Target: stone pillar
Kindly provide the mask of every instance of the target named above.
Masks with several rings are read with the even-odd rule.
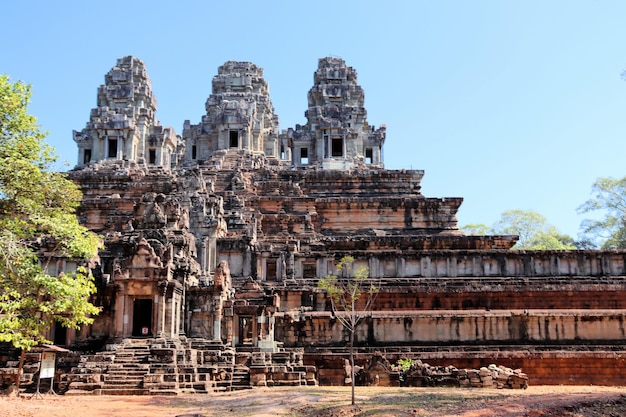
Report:
[[[216,237],[213,236],[208,238],[208,267],[210,272],[213,272],[217,266],[217,250]]]
[[[457,277],[458,275],[458,262],[456,256],[451,256],[448,260],[449,267],[448,276],[451,277]]]
[[[103,146],[104,142],[102,138],[95,138],[92,142],[92,160],[95,161],[99,161],[105,159],[104,156],[104,151]]]
[[[161,337],[165,337],[165,328],[166,308],[166,304],[167,286],[163,286],[163,291],[161,303],[161,309],[160,326],[160,330],[159,332]]]
[[[244,249],[243,254],[243,265],[242,272],[243,276],[249,276],[253,274],[251,274],[252,268],[252,253],[249,246],[248,246]]]
[[[240,327],[239,318],[238,314],[234,313],[232,317],[232,346],[235,347],[239,342]]]
[[[380,263],[378,259],[373,257],[369,258],[369,263],[370,277],[373,278],[378,278],[382,277],[382,275],[380,269]]]
[[[406,276],[406,262],[405,258],[397,258],[396,263],[396,275],[401,278]]]
[[[240,144],[242,149],[251,149],[249,135],[247,130],[239,130],[238,134],[240,135]]]
[[[381,147],[377,146],[374,146],[372,149],[372,164],[374,164],[378,165],[382,163],[381,151]]]
[[[325,311],[325,302],[326,298],[325,293],[320,291],[315,293],[315,311]]]
[[[126,295],[117,293],[119,294],[116,294],[115,309],[113,328],[113,333],[115,337],[124,337],[124,322],[128,319],[125,313]]]
[[[173,290],[172,294],[170,306],[170,330],[169,328],[170,337],[174,338],[177,334],[178,322],[177,318],[178,314],[177,315],[178,310],[177,307],[178,303],[178,299],[177,294]]]
[[[183,287],[181,296],[181,300],[179,304],[178,313],[178,321],[177,319],[178,327],[178,335],[185,335],[185,319],[186,303],[186,299],[185,278],[183,281]]]
[[[204,237],[201,246],[202,246],[200,261],[202,268],[205,273],[210,273],[211,271],[208,261],[209,257],[208,238],[209,237]]]
[[[155,294],[153,298],[152,328],[151,330],[152,334],[157,335],[159,335],[160,331],[160,298],[159,294]]]
[[[223,304],[221,295],[217,297],[215,297],[213,302],[214,306],[213,327],[213,340],[221,340],[221,326],[222,314],[223,310],[222,308]]]

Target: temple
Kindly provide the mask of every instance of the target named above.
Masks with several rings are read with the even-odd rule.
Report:
[[[134,57],[123,57],[107,74],[84,130],[73,132],[78,148],[78,165],[69,174],[85,194],[78,215],[82,224],[104,237],[104,248],[91,265],[99,290],[93,301],[103,309],[93,324],[76,332],[56,326],[49,334],[56,344],[71,347],[102,342],[100,353],[83,356],[62,378],[67,391],[130,392],[196,392],[264,385],[344,384],[350,378],[345,364],[349,335],[338,319],[326,293],[317,286],[321,278],[338,273],[334,265],[345,256],[354,257],[354,267],[365,266],[379,290],[370,313],[355,333],[361,384],[394,380],[392,363],[407,356],[439,365],[480,368],[495,363],[524,370],[536,383],[623,385],[626,381],[623,362],[626,309],[626,251],[513,251],[517,236],[468,236],[459,231],[456,216],[462,197],[428,198],[420,192],[423,170],[385,170],[381,156],[387,128],[368,124],[364,95],[355,70],[338,57],[320,58],[309,93],[305,124],[281,130],[261,68],[249,62],[227,62],[217,70],[201,121],[185,121],[181,133],[160,124],[156,116],[157,107],[144,62]],[[58,272],[75,267],[75,262],[60,257],[51,263]],[[125,373],[126,386],[114,378]]]

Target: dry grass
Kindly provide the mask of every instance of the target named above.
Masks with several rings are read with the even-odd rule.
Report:
[[[73,416],[96,417],[123,416],[140,417],[211,416],[300,417],[308,416],[329,417],[409,416],[416,417],[453,416],[476,417],[496,416],[500,417],[529,416],[538,410],[561,410],[563,414],[546,414],[542,415],[577,417],[581,414],[573,414],[585,404],[618,402],[626,392],[623,388],[593,387],[552,387],[543,386],[520,390],[469,389],[449,388],[401,388],[357,387],[356,396],[357,407],[350,407],[350,387],[333,387],[265,388],[209,395],[153,396],[117,397],[89,396],[81,397],[59,396],[47,396],[42,399],[0,397],[0,417],[60,417]],[[597,416],[609,416],[612,414],[582,414]],[[615,412],[604,406],[606,413]],[[615,415],[625,415],[619,409]]]

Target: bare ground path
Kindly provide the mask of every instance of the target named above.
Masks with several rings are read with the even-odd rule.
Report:
[[[0,397],[0,417],[119,417],[236,416],[278,417],[285,416],[297,417],[304,416],[333,417],[373,416],[440,417],[446,416],[479,417],[609,417],[626,416],[626,389],[611,387],[532,386],[525,390],[469,389],[447,388],[401,388],[357,387],[357,407],[349,406],[350,391],[348,387],[261,388],[250,390],[206,395],[156,396],[46,396],[42,399],[23,397]]]

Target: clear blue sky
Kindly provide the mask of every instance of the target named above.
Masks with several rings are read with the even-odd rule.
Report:
[[[131,54],[144,60],[158,101],[157,119],[181,133],[184,119],[199,123],[218,66],[229,60],[251,61],[263,68],[281,129],[305,123],[304,112],[318,59],[329,55],[341,57],[357,70],[370,124],[388,126],[383,160],[388,169],[424,169],[422,192],[426,197],[465,197],[458,223],[494,223],[505,209],[537,210],[563,232],[576,237],[582,217],[575,211],[590,195],[591,184],[597,177],[626,175],[626,82],[619,76],[626,66],[626,1],[441,0],[373,1],[184,1],[47,1],[5,0],[0,7],[2,49],[0,53],[0,72],[33,85],[32,114],[36,115],[61,157],[73,166],[78,158],[71,131],[83,129],[96,102],[96,90],[118,58]]]

